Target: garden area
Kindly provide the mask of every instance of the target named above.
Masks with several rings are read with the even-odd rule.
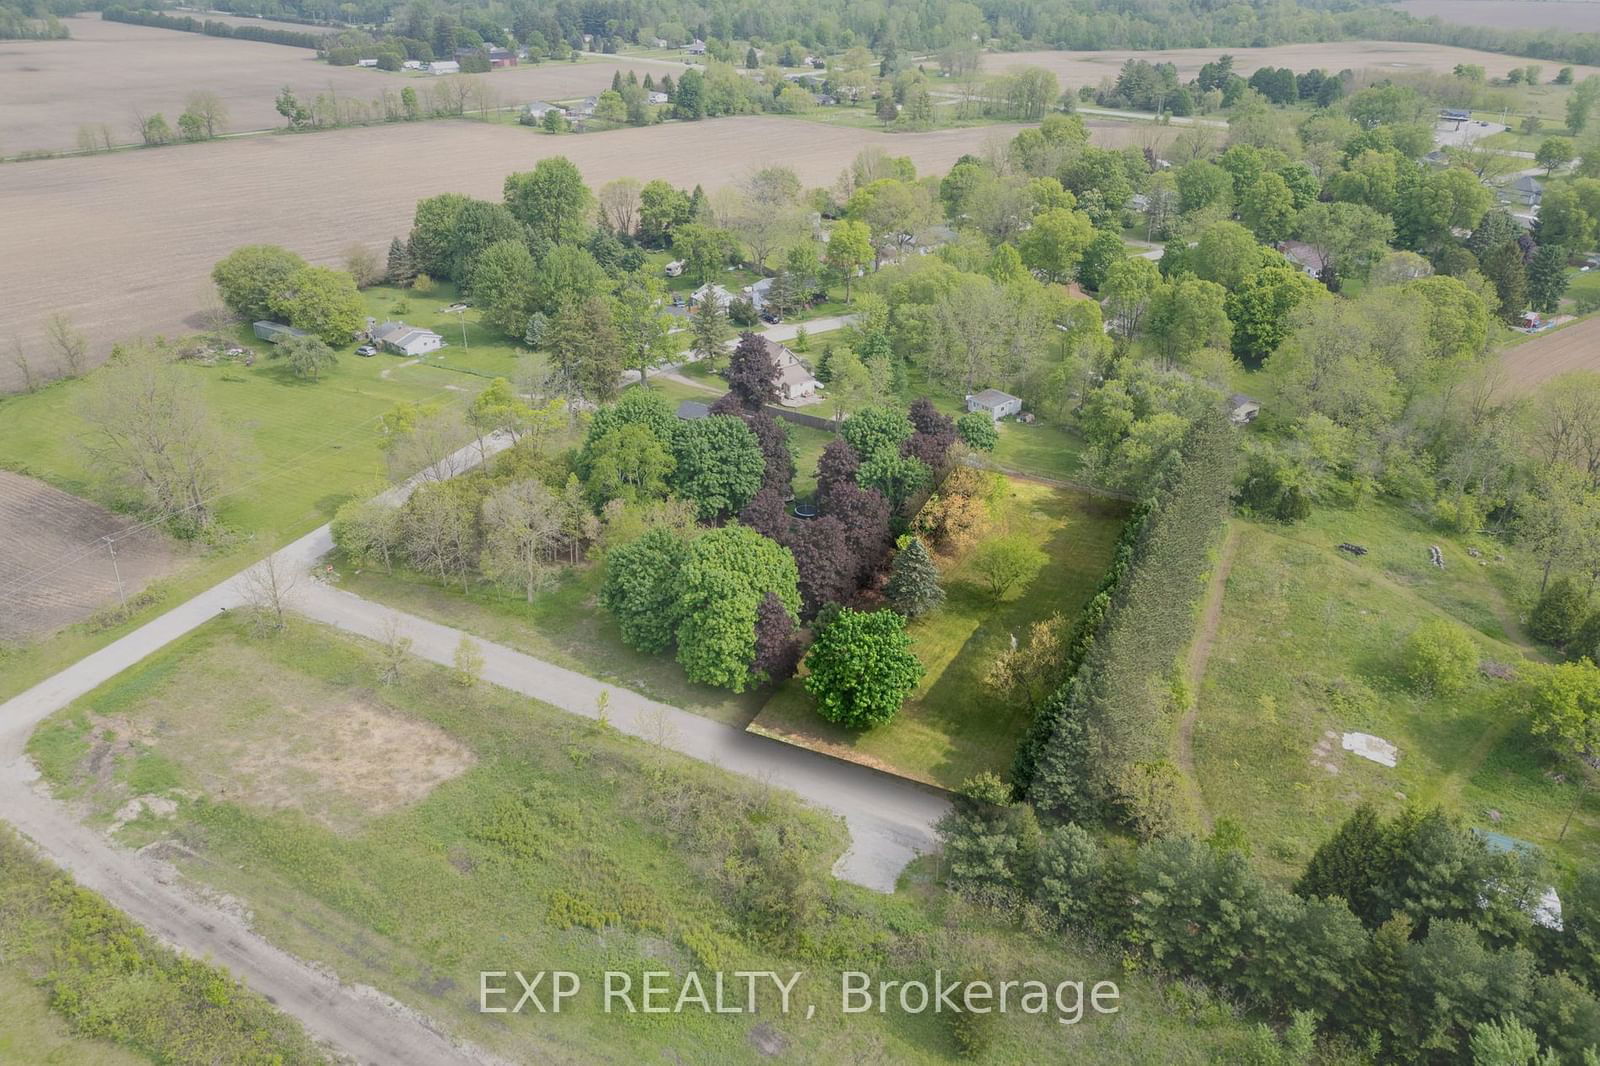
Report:
[[[751,731],[953,790],[973,775],[989,770],[1005,776],[1029,717],[1026,701],[1010,700],[984,681],[996,658],[1016,641],[1027,643],[1031,627],[1059,613],[1068,627],[1101,580],[1126,515],[1126,505],[1114,500],[1018,478],[1003,478],[992,521],[963,539],[952,555],[935,554],[945,594],[943,605],[907,625],[912,650],[926,673],[891,722],[863,731],[848,730],[824,721],[816,712],[801,674],[779,688],[750,725]],[[1044,556],[999,594],[985,566],[983,544],[1015,538],[1039,547]]]

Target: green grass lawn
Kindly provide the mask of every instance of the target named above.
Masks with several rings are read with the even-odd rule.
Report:
[[[1117,1016],[1063,1027],[1050,1016],[1008,1015],[981,1061],[1127,1062],[1131,1047],[1153,1062],[1228,1062],[1243,1032],[1228,1010],[1193,990],[1160,987],[1060,938],[1025,935],[938,891],[922,863],[891,898],[830,880],[827,871],[846,843],[842,825],[777,792],[490,686],[459,687],[447,671],[414,661],[396,684],[383,684],[376,648],[306,622],[277,637],[252,637],[242,618],[217,619],[47,721],[32,745],[49,780],[100,826],[131,796],[163,795],[177,803],[171,815],[145,814],[115,831],[129,845],[164,841],[182,875],[241,901],[259,932],[286,950],[401,999],[459,1035],[513,1061],[767,1062],[771,1046],[785,1046],[788,1062],[947,1063],[956,1052],[946,1019],[932,1014],[839,1014],[837,969],[865,969],[888,981],[975,970],[1019,978],[1117,980],[1124,996]],[[760,1017],[709,1014],[609,1015],[600,1010],[601,971],[805,970],[787,1017],[764,995]],[[558,969],[582,974],[585,992],[556,1014],[479,1014],[479,971]],[[769,911],[767,884],[779,849],[805,887]],[[379,796],[349,822],[340,793]],[[302,750],[321,756],[309,777]]]
[[[1569,868],[1600,858],[1600,796],[1590,795],[1562,843],[1556,837],[1575,798],[1574,785],[1552,779],[1559,766],[1529,734],[1511,684],[1479,678],[1457,695],[1421,693],[1403,680],[1398,660],[1405,638],[1420,621],[1442,617],[1456,621],[1475,637],[1485,659],[1511,664],[1542,653],[1521,634],[1520,617],[1530,565],[1494,544],[1493,539],[1444,536],[1396,508],[1372,503],[1353,511],[1321,510],[1299,527],[1237,521],[1238,544],[1207,669],[1200,685],[1192,749],[1199,786],[1210,814],[1242,823],[1265,870],[1290,877],[1360,800],[1390,811],[1408,802],[1442,805],[1471,824],[1532,842]],[[1399,747],[1399,763],[1393,770],[1341,750],[1343,732],[1372,732]],[[1369,548],[1369,555],[1354,559],[1335,550],[1346,540]],[[1427,546],[1440,545],[1447,564],[1442,571],[1429,564]]]
[[[1006,704],[983,685],[983,676],[994,657],[1014,636],[1025,641],[1029,624],[1059,611],[1071,622],[1102,577],[1126,512],[1121,503],[1034,482],[1008,479],[1009,492],[992,535],[1020,533],[1045,549],[1050,560],[1030,584],[995,602],[971,568],[971,556],[941,565],[947,597],[944,608],[909,625],[914,652],[928,672],[892,722],[861,733],[839,728],[820,719],[799,677],[780,687],[750,726],[753,731],[951,789],[982,770],[1008,775],[1016,744],[1029,719],[1026,707]]]

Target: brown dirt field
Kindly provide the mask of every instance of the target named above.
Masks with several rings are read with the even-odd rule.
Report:
[[[1196,75],[1202,65],[1225,53],[1233,55],[1235,71],[1247,76],[1261,66],[1288,67],[1299,73],[1316,67],[1332,73],[1344,69],[1388,72],[1448,72],[1459,63],[1481,64],[1491,78],[1503,76],[1513,67],[1537,63],[1549,68],[1552,77],[1557,65],[1553,62],[1437,45],[1376,41],[1295,44],[1266,48],[1213,48],[1139,52],[1135,51],[1076,52],[1043,51],[985,55],[983,68],[986,73],[1001,73],[1023,66],[1038,66],[1055,72],[1065,87],[1093,86],[1108,78],[1115,79],[1121,66],[1130,58],[1140,58],[1152,63],[1169,62],[1175,65],[1182,79]],[[1575,66],[1577,77],[1600,73],[1600,68]]]
[[[0,640],[23,640],[40,636],[92,615],[97,610],[117,601],[117,588],[109,554],[99,540],[137,523],[37,480],[0,469],[0,593]],[[180,560],[170,541],[158,531],[144,531],[117,542],[117,564],[129,597],[151,581],[174,570]],[[52,571],[64,558],[76,557],[74,564]]]
[[[1500,356],[1506,387],[1518,391],[1530,391],[1549,379],[1574,370],[1600,371],[1600,317],[1595,317],[1568,326],[1503,351]]]
[[[318,262],[335,262],[352,242],[363,241],[383,250],[392,236],[407,232],[417,199],[450,190],[498,200],[507,173],[530,169],[541,158],[562,153],[577,163],[592,188],[623,175],[712,189],[738,181],[757,165],[779,161],[790,164],[807,185],[829,184],[860,150],[872,144],[912,158],[921,172],[944,171],[963,153],[981,151],[990,138],[1013,136],[1017,126],[989,126],[911,134],[883,134],[778,118],[751,117],[555,137],[520,127],[455,121],[362,128],[294,136],[258,136],[161,149],[6,165],[4,169],[7,253],[0,261],[0,343],[17,336],[41,367],[52,364],[39,342],[46,317],[62,310],[91,338],[93,359],[103,359],[112,341],[138,335],[179,334],[196,328],[190,317],[214,262],[239,245],[262,242],[283,244]],[[0,369],[0,390],[21,384],[8,360]]]
[[[1402,0],[1394,5],[1398,10],[1417,18],[1438,18],[1445,23],[1496,28],[1525,29],[1553,28],[1578,32],[1600,32],[1600,4],[1591,0]]]
[[[89,15],[66,20],[73,38],[65,41],[0,41],[0,154],[75,148],[78,126],[88,123],[108,123],[117,144],[137,143],[135,112],[162,113],[174,126],[187,93],[204,88],[216,92],[229,107],[231,131],[254,131],[283,125],[273,105],[280,87],[288,85],[303,97],[331,89],[343,95],[372,101],[387,89],[427,85],[432,79],[425,76],[323,64],[311,50],[102,21]],[[607,89],[616,70],[678,74],[684,65],[663,60],[596,57],[576,64],[547,62],[465,77],[486,79],[501,104],[514,105],[545,97],[563,99]]]

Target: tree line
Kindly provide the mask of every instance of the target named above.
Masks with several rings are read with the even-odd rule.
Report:
[[[303,48],[316,49],[322,47],[323,34],[266,27],[249,24],[233,24],[210,19],[201,20],[188,16],[174,16],[148,10],[130,10],[117,5],[102,9],[101,16],[104,20],[221,37],[256,41]]]

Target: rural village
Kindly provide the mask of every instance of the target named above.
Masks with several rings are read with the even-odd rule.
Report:
[[[1600,1066],[1600,123],[1600,3],[1592,0],[856,3],[261,0],[217,8],[0,0],[0,591],[0,1064],[1137,1063],[1285,1066]]]

